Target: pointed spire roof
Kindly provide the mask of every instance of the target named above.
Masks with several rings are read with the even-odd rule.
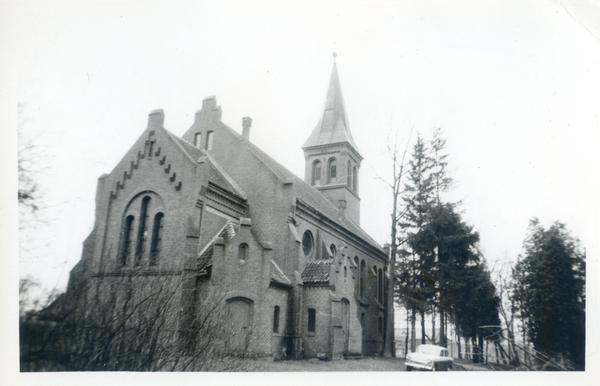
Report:
[[[358,152],[358,149],[354,141],[350,131],[344,103],[336,64],[334,58],[334,63],[327,93],[324,110],[321,119],[307,140],[302,147],[303,149],[315,146],[347,142]]]

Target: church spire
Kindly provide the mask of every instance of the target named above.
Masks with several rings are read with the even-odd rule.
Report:
[[[327,93],[324,110],[319,122],[307,140],[302,147],[304,149],[316,146],[347,142],[358,154],[358,150],[350,131],[344,103],[335,59],[338,54],[334,53],[334,62]]]
[[[340,218],[352,220],[356,224],[360,223],[359,171],[362,158],[350,132],[337,69],[335,61],[336,56],[334,52],[334,62],[324,108],[320,120],[308,139],[302,147],[304,152],[305,160],[305,181],[310,184],[332,202],[340,210]]]

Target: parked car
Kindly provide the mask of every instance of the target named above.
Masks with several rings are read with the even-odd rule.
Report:
[[[444,347],[432,345],[420,345],[414,353],[410,353],[407,355],[405,364],[407,372],[413,369],[420,369],[434,371],[446,371],[453,367],[453,360],[450,356],[448,350]]]

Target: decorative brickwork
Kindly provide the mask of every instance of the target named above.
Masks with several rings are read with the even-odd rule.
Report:
[[[180,138],[163,128],[164,114],[160,109],[150,114],[147,128],[111,172],[98,180],[94,229],[84,244],[82,260],[71,272],[69,291],[78,283],[87,282],[100,293],[106,293],[118,282],[127,280],[132,291],[140,295],[157,285],[173,285],[165,278],[177,277],[181,286],[173,288],[178,304],[178,312],[170,317],[175,318],[179,337],[183,348],[192,349],[198,337],[196,317],[208,297],[219,294],[228,314],[224,322],[230,336],[214,349],[249,352],[280,358],[323,357],[335,360],[348,355],[379,355],[382,349],[381,319],[386,311],[382,306],[386,254],[359,226],[360,211],[356,171],[362,159],[349,130],[337,74],[334,68],[325,111],[319,124],[304,147],[307,163],[306,181],[297,177],[249,141],[250,119],[244,117],[244,136],[221,123],[221,110],[214,97],[206,98],[188,131]],[[314,160],[320,161],[321,178],[312,178]],[[367,266],[362,274],[353,257]]]

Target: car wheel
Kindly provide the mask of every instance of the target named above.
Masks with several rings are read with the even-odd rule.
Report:
[[[412,371],[412,367],[410,366],[406,366],[406,371]]]

